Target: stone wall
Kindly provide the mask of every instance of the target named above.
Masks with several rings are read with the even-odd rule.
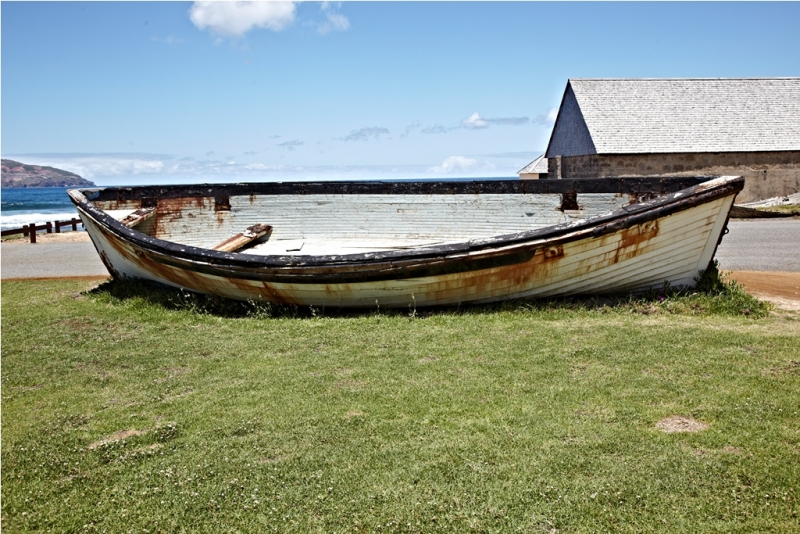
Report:
[[[745,188],[735,199],[738,204],[800,192],[800,150],[779,152],[715,153],[654,154],[590,155],[562,157],[560,163],[554,158],[549,159],[549,175],[554,178],[584,178],[638,176],[740,175],[745,177]]]

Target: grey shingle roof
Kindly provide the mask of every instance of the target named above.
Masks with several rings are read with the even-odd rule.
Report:
[[[800,150],[800,78],[761,78],[753,79],[570,79],[546,156],[588,154],[719,152],[783,151]],[[592,142],[586,143],[585,132],[581,134],[581,115]],[[558,128],[562,113],[565,120],[578,126]],[[575,99],[570,110],[570,97]],[[596,152],[590,152],[592,143]]]
[[[532,174],[537,173],[539,174],[548,173],[548,162],[544,155],[541,155],[534,160],[522,169],[517,172],[517,174]]]

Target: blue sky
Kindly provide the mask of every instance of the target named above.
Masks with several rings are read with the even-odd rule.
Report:
[[[516,171],[544,151],[567,79],[594,77],[766,77],[800,76],[800,3],[713,3],[346,2],[340,3],[2,2],[2,155],[28,163],[52,165],[73,171],[102,185],[181,182],[481,176],[515,176]]]

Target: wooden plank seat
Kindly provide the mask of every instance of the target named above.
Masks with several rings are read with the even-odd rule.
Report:
[[[262,236],[272,232],[272,226],[264,224],[257,224],[249,227],[244,231],[236,234],[224,240],[211,248],[212,250],[224,252],[233,252],[243,247]]]
[[[121,223],[129,228],[132,228],[153,217],[156,213],[156,207],[149,207],[147,208],[141,208],[134,211],[120,220]]]

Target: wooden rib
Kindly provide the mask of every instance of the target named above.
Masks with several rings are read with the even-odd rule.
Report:
[[[132,228],[154,216],[156,212],[156,207],[150,207],[148,208],[141,208],[136,210],[122,219],[120,222],[128,228]]]
[[[261,224],[257,224],[247,228],[245,231],[234,235],[228,238],[211,248],[216,251],[227,252],[233,252],[243,247],[258,238],[272,231],[272,226]]]

